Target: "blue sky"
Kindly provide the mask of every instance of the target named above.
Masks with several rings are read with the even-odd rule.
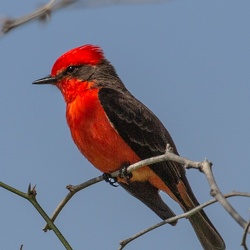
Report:
[[[49,74],[54,61],[64,52],[74,47],[89,43],[100,45],[103,49],[108,60],[112,62],[121,78],[131,92],[151,109],[162,121],[171,133],[181,155],[194,160],[202,160],[206,157],[214,163],[213,170],[219,186],[224,194],[233,190],[249,191],[250,164],[248,160],[250,135],[249,131],[250,125],[250,75],[249,71],[250,59],[250,2],[246,0],[239,1],[225,0],[218,1],[182,0],[174,0],[155,3],[99,6],[88,8],[81,5],[56,12],[47,24],[33,22],[14,30],[0,38],[1,89],[0,94],[0,149],[1,181],[26,192],[29,183],[37,185],[37,199],[49,215],[68,191],[64,188],[68,184],[78,184],[100,174],[78,151],[71,139],[65,119],[65,104],[58,90],[51,86],[35,86],[30,84],[35,80]],[[118,249],[118,242],[160,221],[158,217],[142,204],[120,188],[114,188],[102,182],[79,193],[71,200],[57,219],[56,224],[74,249]],[[22,243],[25,249],[63,249],[62,245],[52,232],[43,233],[44,221],[27,201],[0,188],[1,202],[0,230],[2,249],[19,249]],[[127,246],[126,250],[147,249],[202,249],[188,221],[180,220],[176,227],[164,226],[144,236]],[[205,210],[223,237],[229,250],[241,249],[240,245],[243,231],[217,203]],[[18,17],[41,5],[41,1],[36,0],[25,4],[21,1],[5,1],[1,4],[0,17]],[[208,186],[204,176],[194,170],[188,170],[187,175],[199,201],[204,202],[210,199]],[[230,201],[246,220],[249,220],[249,198],[231,198]],[[177,214],[182,212],[177,204],[164,195],[166,201]]]

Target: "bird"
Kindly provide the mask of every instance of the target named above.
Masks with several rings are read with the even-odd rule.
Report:
[[[133,196],[141,201],[163,220],[173,217],[175,214],[159,195],[159,191],[163,191],[179,204],[185,213],[199,205],[187,179],[183,164],[171,161],[166,161],[139,168],[129,173],[125,173],[127,166],[145,159],[163,154],[169,144],[174,154],[179,155],[171,135],[162,123],[153,112],[129,92],[118,75],[111,63],[105,58],[103,50],[99,46],[88,44],[67,51],[56,60],[49,75],[33,82],[33,84],[51,84],[56,86],[61,92],[66,104],[66,119],[74,142],[80,151],[93,166],[108,176],[113,172],[119,170],[125,174],[117,177],[118,184]],[[224,241],[204,211],[200,210],[188,218],[204,250],[219,250],[226,249]],[[173,221],[172,225],[177,224]]]

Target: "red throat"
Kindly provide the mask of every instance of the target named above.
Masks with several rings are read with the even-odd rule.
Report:
[[[112,172],[118,169],[126,162],[134,163],[140,160],[139,158],[129,147],[122,139],[110,123],[98,99],[98,89],[89,89],[82,95],[78,95],[75,100],[67,105],[67,112],[66,110],[67,121],[70,128],[72,137],[75,143],[83,155],[97,168],[103,172]]]
[[[67,104],[70,103],[75,100],[78,95],[84,95],[84,92],[90,89],[94,83],[71,78],[72,79],[64,79],[55,85],[57,85],[57,86],[60,90]]]

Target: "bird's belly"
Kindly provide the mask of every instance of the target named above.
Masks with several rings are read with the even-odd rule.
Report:
[[[69,104],[67,108],[67,119],[71,132],[72,137],[75,143],[83,155],[98,169],[103,172],[110,173],[119,169],[125,164],[131,164],[140,161],[140,158],[134,152],[125,142],[120,136],[108,119],[99,101],[97,91],[91,91],[79,100],[78,100]]]
[[[93,124],[84,124],[79,131],[75,130],[72,132],[72,136],[79,149],[84,156],[97,168],[101,171],[106,173],[110,173],[114,171],[119,169],[122,165],[135,163],[140,160],[139,158],[127,145],[119,136],[115,130],[108,124],[105,124],[102,119],[101,126]]]

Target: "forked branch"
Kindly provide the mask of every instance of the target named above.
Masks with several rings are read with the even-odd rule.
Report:
[[[240,226],[245,229],[245,231],[249,233],[249,227],[247,227],[248,224],[231,205],[226,198],[233,196],[243,196],[250,197],[250,193],[245,193],[233,192],[229,194],[224,196],[220,191],[217,185],[212,172],[212,163],[206,159],[202,162],[192,161],[186,158],[173,154],[170,146],[168,145],[166,152],[162,155],[146,159],[131,165],[127,169],[128,172],[131,172],[141,167],[164,161],[172,161],[177,162],[181,164],[188,169],[192,168],[197,169],[205,174],[207,178],[211,190],[211,194],[215,199],[205,203],[188,212],[175,217],[171,218],[145,230],[126,240],[121,242],[121,249],[127,244],[133,240],[150,231],[159,226],[172,222],[181,218],[189,216],[194,213],[203,208],[217,201],[221,204]],[[69,185],[67,187],[70,191],[66,197],[62,201],[58,206],[52,216],[50,220],[54,221],[62,209],[66,204],[73,196],[77,192],[87,187],[103,180],[103,176],[99,176],[81,184],[76,186]],[[116,171],[111,174],[113,178],[117,177],[120,173],[120,171]],[[44,229],[45,231],[50,228],[47,224]]]

